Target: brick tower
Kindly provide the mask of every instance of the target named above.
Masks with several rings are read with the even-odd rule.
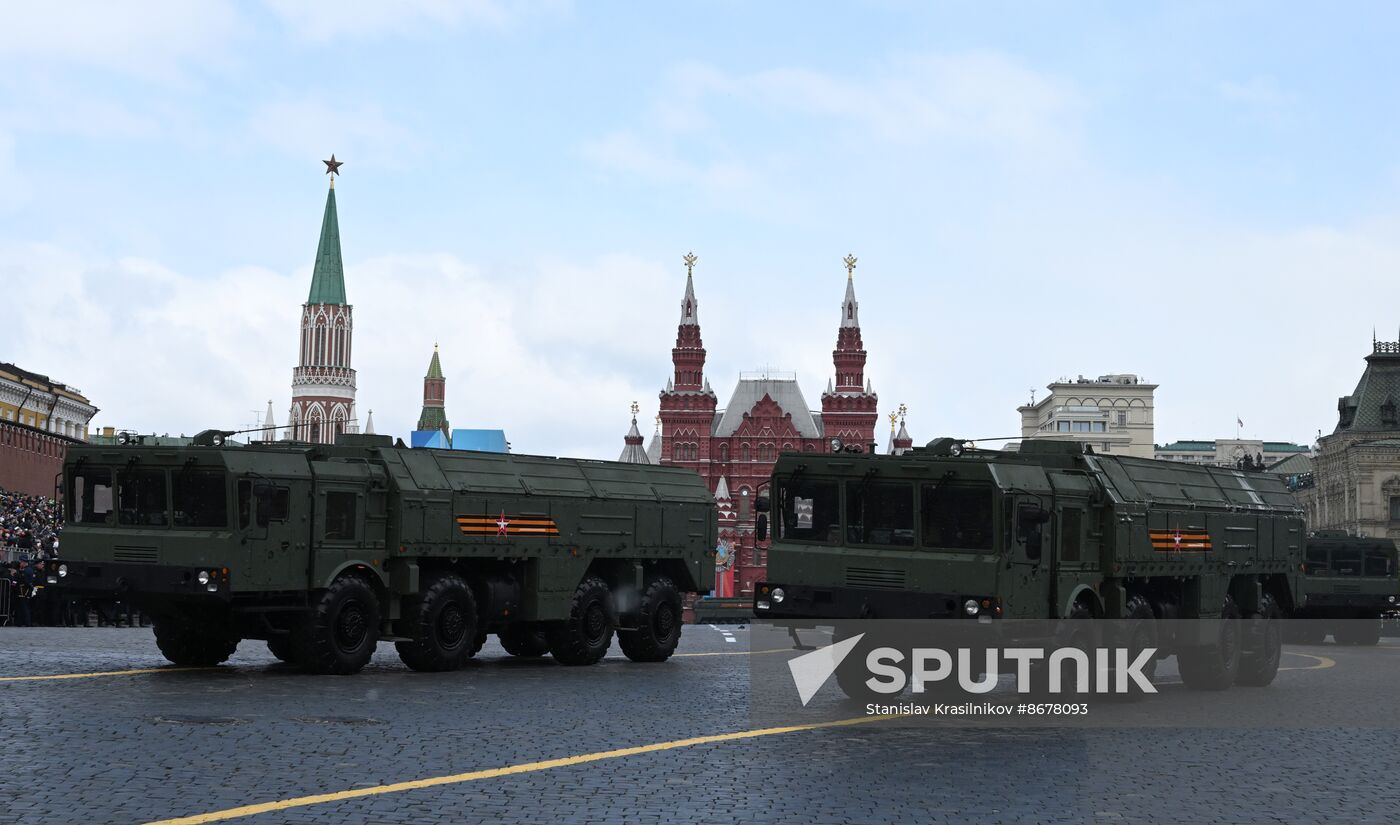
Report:
[[[662,421],[662,436],[667,463],[688,467],[708,477],[706,470],[710,459],[709,450],[717,399],[704,375],[706,353],[702,341],[693,282],[693,268],[698,259],[692,254],[687,254],[683,259],[687,267],[687,279],[678,326],[676,345],[672,350],[673,374],[665,390],[660,393],[660,417]]]
[[[853,272],[857,259],[851,254],[844,259],[848,272],[848,280],[842,307],[836,348],[833,352],[835,381],[822,396],[822,421],[824,434],[827,438],[838,437],[844,442],[860,444],[866,448],[870,447],[878,417],[878,399],[864,373],[867,354],[863,347],[857,302],[853,282]]]
[[[435,343],[428,371],[424,378],[423,395],[423,404],[416,431],[440,431],[445,436],[450,436],[449,424],[445,412],[445,379],[440,363],[438,347]]]
[[[300,332],[299,362],[293,374],[288,437],[315,443],[332,444],[340,433],[357,431],[355,404],[356,379],[351,364],[353,323],[351,306],[346,301],[334,185],[340,163],[333,156],[326,162],[330,183],[309,295],[303,307]]]

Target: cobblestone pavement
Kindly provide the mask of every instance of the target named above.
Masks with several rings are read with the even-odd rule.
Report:
[[[633,665],[616,652],[594,668],[570,668],[507,657],[493,639],[467,670],[449,674],[409,673],[384,643],[370,668],[355,677],[313,677],[276,662],[259,642],[245,641],[230,664],[214,669],[56,680],[0,681],[0,823],[129,823],[188,816],[266,802],[496,768],[748,729],[747,629],[687,628],[680,657],[661,665]],[[1395,729],[914,729],[875,723],[725,741],[277,810],[231,820],[252,825],[287,823],[628,822],[930,823],[1382,822],[1399,807]],[[162,667],[149,629],[0,629],[0,678]],[[1326,646],[1337,667],[1282,673],[1275,689],[1314,680],[1366,679],[1367,667],[1350,666],[1357,650]]]

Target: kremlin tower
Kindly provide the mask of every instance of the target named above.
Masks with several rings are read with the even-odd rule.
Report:
[[[357,431],[355,405],[355,372],[351,367],[353,322],[351,305],[347,304],[339,236],[334,184],[340,163],[333,156],[325,162],[330,181],[309,295],[302,312],[298,366],[294,369],[288,438],[331,445],[339,434]]]

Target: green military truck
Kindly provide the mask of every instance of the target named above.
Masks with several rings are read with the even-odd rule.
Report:
[[[1382,615],[1395,612],[1400,594],[1400,575],[1397,571],[1397,549],[1392,539],[1353,537],[1343,531],[1321,531],[1310,533],[1306,545],[1300,604],[1293,614],[1294,618],[1310,620],[1288,624],[1286,635],[1289,641],[1306,644],[1321,644],[1329,633],[1339,645],[1376,645],[1380,639]]]
[[[192,447],[76,446],[67,454],[62,484],[67,516],[62,553],[50,583],[78,598],[122,596],[152,615],[158,648],[177,665],[212,665],[228,659],[241,639],[265,640],[273,655],[317,672],[353,673],[365,666],[380,640],[393,640],[404,663],[415,670],[442,671],[460,668],[494,632],[508,652],[520,656],[551,654],[565,665],[591,664],[604,656],[616,634],[623,652],[634,661],[665,661],[680,641],[682,592],[706,592],[717,534],[715,503],[700,477],[676,468],[520,455],[402,448],[383,435],[344,435],[334,447],[284,442],[239,447],[224,444],[223,433],[204,433]]]
[[[1224,689],[1235,683],[1259,685],[1271,683],[1281,657],[1281,618],[1296,607],[1305,532],[1300,512],[1277,477],[1228,469],[1097,454],[1080,442],[1027,439],[1014,452],[973,449],[956,439],[941,439],[900,456],[853,453],[780,455],[772,476],[770,502],[774,535],[768,555],[767,579],[755,586],[754,616],[790,625],[821,619],[958,619],[993,624],[1007,620],[1113,619],[1134,630],[1137,645],[1176,655],[1183,679],[1191,688]],[[1229,619],[1255,616],[1264,622],[1176,622],[1172,619]],[[1200,638],[1167,638],[1199,626]],[[1078,624],[1039,622],[1041,627]]]

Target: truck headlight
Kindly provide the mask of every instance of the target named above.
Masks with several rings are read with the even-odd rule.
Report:
[[[218,592],[218,583],[209,583],[206,588],[208,592]]]
[[[68,568],[66,564],[60,564],[57,569],[58,576],[61,578],[67,576],[68,572]],[[1392,599],[1393,602],[1393,596]]]
[[[785,591],[780,587],[776,587],[771,592],[770,597],[773,603],[778,604],[782,603],[785,598]]]
[[[1388,597],[1388,601],[1393,604],[1396,603],[1396,596],[1392,595]]]
[[[207,585],[210,581],[210,575],[208,571],[200,571],[197,575],[198,582],[202,585]]]
[[[756,603],[756,609],[763,610],[770,609],[770,602],[767,600],[758,600]]]
[[[969,599],[965,602],[964,607],[965,613],[969,616],[976,616],[979,611],[979,605],[976,599]]]

